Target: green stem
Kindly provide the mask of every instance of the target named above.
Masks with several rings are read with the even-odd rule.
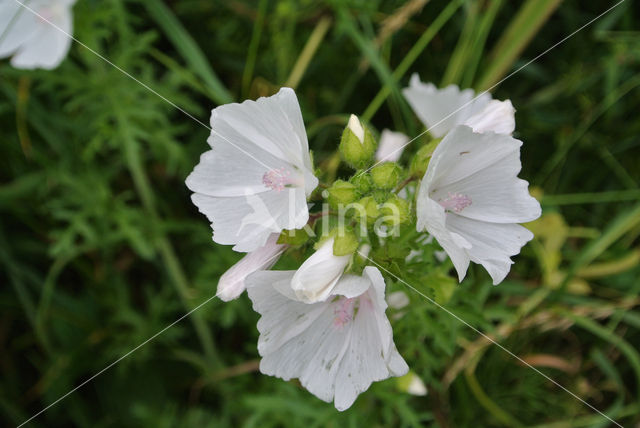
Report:
[[[523,426],[516,418],[497,405],[484,391],[478,381],[473,372],[469,370],[465,370],[465,378],[470,389],[478,402],[490,413],[497,419],[506,425],[512,427],[519,427]]]
[[[318,23],[311,34],[306,44],[298,58],[284,86],[290,87],[296,89],[310,63],[313,56],[324,39],[331,25],[331,18],[327,17],[323,17]]]
[[[242,91],[244,98],[248,97],[256,59],[261,35],[263,31],[264,18],[266,13],[267,0],[260,0],[258,6],[258,10],[248,51],[244,70],[242,78]]]

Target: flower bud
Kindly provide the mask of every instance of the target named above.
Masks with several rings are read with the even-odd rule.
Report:
[[[380,213],[385,219],[385,223],[392,225],[407,223],[411,219],[410,202],[395,195],[393,195],[380,207]]]
[[[440,141],[440,139],[435,139],[428,144],[422,147],[417,151],[412,160],[410,167],[410,172],[411,176],[418,177],[423,177],[427,169],[430,159],[437,145]]]
[[[370,173],[374,186],[380,189],[393,189],[398,184],[402,171],[402,170],[398,164],[394,162],[386,162],[373,167]]]
[[[363,209],[362,215],[366,216],[366,220],[368,224],[373,224],[380,215],[380,211],[378,207],[378,203],[372,196],[368,196],[359,200],[358,203]]]
[[[278,234],[272,234],[264,246],[257,249],[247,254],[239,261],[225,272],[219,279],[217,291],[217,296],[224,301],[229,301],[237,298],[246,289],[245,281],[248,276],[257,271],[268,269],[273,266],[287,247],[278,241]]]
[[[410,371],[410,372],[403,376],[396,379],[398,389],[403,392],[407,393],[411,395],[419,396],[423,396],[427,395],[427,389],[424,383],[414,372]]]
[[[336,180],[328,190],[328,201],[331,208],[337,209],[340,205],[345,206],[356,200],[357,195],[357,191],[356,187],[351,183],[341,180]]]
[[[291,282],[291,286],[297,298],[306,303],[313,303],[321,301],[327,298],[342,275],[351,258],[351,255],[341,256],[335,256],[333,253],[334,239],[336,239],[332,237],[320,243],[317,251],[306,260],[298,269],[293,276]]]
[[[355,175],[349,180],[356,188],[359,194],[362,195],[366,194],[370,192],[373,186],[372,180],[370,175],[363,170],[357,171]]]
[[[278,239],[277,244],[287,244],[293,246],[298,246],[303,244],[307,242],[310,237],[307,231],[303,229],[297,229],[293,230],[283,230]]]
[[[341,256],[350,255],[354,253],[357,249],[359,245],[359,242],[357,237],[353,231],[345,230],[344,229],[341,233],[337,233],[334,240],[333,249],[333,254],[336,256]]]
[[[364,127],[355,115],[351,115],[347,126],[344,130],[340,141],[339,150],[343,160],[355,169],[366,167],[370,162],[376,149],[376,143],[370,131]]]

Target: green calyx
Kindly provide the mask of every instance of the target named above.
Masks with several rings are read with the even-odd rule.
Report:
[[[352,254],[358,249],[359,243],[358,237],[356,235],[353,231],[343,229],[341,232],[336,233],[334,240],[333,249],[333,254],[336,256],[343,256]]]
[[[359,206],[360,204],[361,210],[360,215],[366,217],[367,224],[373,224],[380,215],[379,203],[371,196],[366,196],[358,201]]]
[[[328,202],[331,208],[338,209],[342,206],[345,206],[355,201],[358,196],[358,189],[354,184],[341,180],[336,180],[328,190]]]
[[[396,162],[386,162],[373,167],[370,173],[373,185],[377,188],[386,190],[395,188],[397,185],[402,175],[402,169]]]
[[[438,144],[440,143],[441,139],[435,139],[430,142],[426,145],[422,147],[417,151],[412,160],[410,167],[410,172],[411,176],[416,177],[422,178],[426,172],[429,162],[434,151]]]
[[[392,195],[386,202],[381,205],[380,209],[380,213],[383,217],[384,223],[390,225],[397,225],[407,223],[411,220],[411,207],[410,202],[395,195]]]
[[[278,244],[285,244],[293,246],[297,246],[305,244],[310,238],[309,234],[303,229],[297,229],[293,230],[283,230],[280,235],[277,241]]]

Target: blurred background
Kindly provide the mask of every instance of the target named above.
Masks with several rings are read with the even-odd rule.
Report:
[[[207,147],[208,130],[75,42],[66,61],[54,71],[22,71],[0,61],[0,425],[15,427],[215,294],[217,279],[240,255],[213,243],[208,222],[191,203],[184,180]],[[517,111],[516,137],[524,141],[521,173],[543,205],[543,217],[528,226],[537,237],[521,251],[507,280],[495,288],[484,270],[474,267],[462,285],[442,277],[415,286],[625,427],[640,423],[640,127],[640,12],[636,1],[628,0],[491,90],[496,99],[511,99]],[[489,88],[609,8],[615,1],[541,0],[277,1],[163,0],[79,0],[74,8],[75,37],[206,124],[215,105],[273,94],[283,85],[296,88],[317,165],[329,159],[350,112],[359,115],[378,131],[386,127],[415,137],[424,129],[400,94],[413,72],[439,86],[452,83],[481,90]],[[227,304],[214,299],[30,422],[28,426],[66,427],[389,426],[480,427],[490,426],[605,427],[613,424],[402,284],[388,283],[389,291],[405,290],[411,303],[400,311],[390,309],[396,345],[414,373],[427,386],[427,396],[408,395],[406,386],[394,379],[375,384],[343,414],[307,393],[296,381],[287,382],[258,374],[256,315],[246,296]],[[403,154],[406,161],[419,146],[419,139]]]

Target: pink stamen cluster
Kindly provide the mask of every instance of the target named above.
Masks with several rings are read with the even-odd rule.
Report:
[[[278,192],[282,191],[290,182],[289,177],[291,173],[284,168],[279,168],[268,171],[264,174],[262,180],[263,184],[267,187]]]
[[[466,195],[458,193],[453,193],[449,192],[447,198],[439,202],[442,207],[446,210],[455,212],[456,213],[460,213],[464,209],[472,204],[471,198]]]
[[[355,298],[342,298],[338,303],[334,311],[335,318],[334,319],[334,327],[341,328],[353,320],[355,302]]]

